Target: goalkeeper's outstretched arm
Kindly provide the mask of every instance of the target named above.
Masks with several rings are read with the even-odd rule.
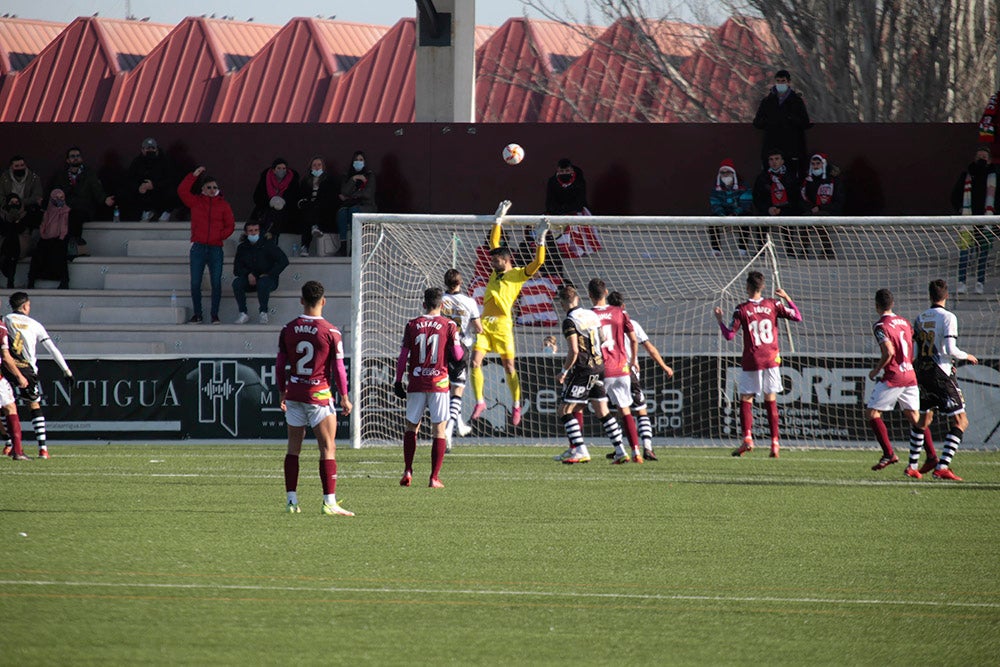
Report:
[[[536,229],[537,234],[535,255],[533,260],[525,269],[526,275],[532,276],[540,269],[544,262],[546,253],[546,243],[549,227],[548,219],[544,218]]]

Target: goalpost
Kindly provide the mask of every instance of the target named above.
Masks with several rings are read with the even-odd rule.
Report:
[[[879,356],[870,328],[875,321],[874,293],[885,286],[895,294],[895,312],[911,320],[928,307],[927,286],[932,279],[947,279],[952,294],[947,306],[959,317],[959,346],[980,358],[980,366],[960,365],[957,374],[967,402],[970,424],[962,446],[993,449],[1000,446],[1000,278],[991,266],[984,295],[973,294],[976,271],[975,247],[969,268],[969,294],[955,294],[960,253],[967,245],[969,220],[955,217],[791,218],[779,221],[761,217],[593,217],[546,217],[553,229],[547,247],[558,246],[562,266],[550,260],[524,288],[515,309],[515,335],[524,417],[519,428],[510,426],[511,399],[498,358],[488,354],[484,369],[487,410],[467,439],[455,437],[455,447],[484,442],[564,444],[564,434],[556,415],[559,393],[555,378],[566,348],[560,329],[563,314],[553,299],[558,285],[570,282],[578,288],[586,308],[586,282],[597,276],[624,296],[627,312],[643,327],[675,374],[670,380],[641,348],[640,369],[657,445],[737,445],[739,415],[736,386],[742,343],[722,339],[712,309],[720,307],[727,323],[734,307],[745,299],[746,273],[756,270],[766,275],[766,296],[781,286],[802,310],[803,323],[780,323],[784,393],[778,396],[783,444],[794,447],[874,447],[863,412],[873,384],[866,375]],[[489,271],[484,252],[494,216],[355,214],[353,226],[353,272],[355,296],[350,339],[353,446],[400,443],[404,426],[404,403],[391,394],[396,361],[405,322],[420,313],[423,289],[442,285],[445,270],[455,267],[463,273],[466,291],[480,299]],[[544,216],[517,215],[504,217],[505,242],[516,252],[531,253],[530,234]],[[904,443],[905,430],[900,412],[885,415],[893,441]],[[763,404],[755,403],[754,436],[767,440]],[[587,442],[605,442],[597,419],[585,419]],[[467,421],[474,402],[470,385],[464,396],[463,415]],[[559,354],[548,353],[542,343],[548,335],[556,336]],[[709,239],[717,233],[720,253],[713,252]]]

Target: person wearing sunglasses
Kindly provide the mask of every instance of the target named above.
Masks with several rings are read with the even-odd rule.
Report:
[[[194,313],[189,323],[201,323],[204,319],[202,305],[201,284],[206,266],[209,271],[211,290],[211,324],[220,324],[219,311],[221,300],[223,261],[223,242],[232,235],[235,228],[234,214],[228,202],[222,197],[218,182],[214,177],[205,176],[205,166],[199,166],[182,180],[177,191],[182,201],[191,211],[191,243],[190,256],[191,278],[191,296]],[[194,194],[194,187],[200,178],[200,194]]]

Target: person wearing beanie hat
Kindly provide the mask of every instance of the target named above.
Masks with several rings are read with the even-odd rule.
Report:
[[[951,202],[956,213],[965,216],[989,216],[995,221],[996,217],[998,168],[992,161],[992,152],[989,144],[980,144],[976,149],[974,159],[960,175],[952,191]],[[961,295],[967,292],[966,281],[969,263],[974,249],[978,254],[976,287],[975,294],[983,294],[989,256],[996,233],[991,225],[976,225],[962,231],[959,238],[959,257],[957,294]]]
[[[750,192],[740,185],[734,162],[731,158],[726,158],[721,161],[715,181],[715,188],[710,192],[709,202],[712,214],[716,216],[740,216],[749,214],[752,207],[752,197]],[[721,242],[722,226],[711,226],[709,230],[710,245],[712,253],[715,257],[722,257]],[[737,236],[738,248],[740,256],[748,255],[747,240],[750,234],[749,228],[739,227]]]
[[[270,167],[262,171],[253,195],[254,209],[249,219],[258,222],[261,227],[261,234],[266,238],[274,238],[277,243],[277,236],[282,233],[300,234],[296,204],[300,198],[300,178],[298,172],[291,168],[284,158],[278,157],[273,160]]]
[[[127,171],[128,186],[122,196],[122,211],[124,219],[147,221],[168,221],[173,210],[181,205],[175,191],[179,181],[171,160],[159,149],[157,141],[150,136],[141,141],[140,154],[133,159]]]
[[[843,214],[845,195],[838,169],[829,163],[828,155],[824,153],[816,153],[811,156],[808,173],[802,183],[801,192],[803,213],[807,215],[822,216]],[[812,248],[812,240],[810,235],[815,235],[820,244],[819,256],[830,259],[836,257],[828,227],[821,226],[797,229],[799,246],[804,255],[808,256]]]

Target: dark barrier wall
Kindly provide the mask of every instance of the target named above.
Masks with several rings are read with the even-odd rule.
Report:
[[[707,199],[721,158],[733,157],[741,181],[750,185],[759,171],[760,133],[747,124],[452,124],[278,125],[256,124],[0,124],[0,159],[5,168],[10,155],[23,154],[46,182],[63,163],[66,148],[74,144],[82,147],[87,164],[99,171],[109,192],[121,189],[124,172],[144,137],[152,135],[183,170],[202,164],[219,180],[239,219],[245,218],[252,208],[251,195],[261,171],[277,156],[285,157],[298,172],[306,172],[311,155],[325,155],[332,171],[341,174],[348,166],[354,149],[365,150],[378,178],[378,199],[382,212],[491,213],[501,199],[513,200],[512,214],[542,213],[545,183],[560,157],[569,157],[585,171],[594,214],[653,215],[708,215]],[[848,194],[848,215],[897,215],[950,214],[949,195],[957,176],[972,159],[977,140],[975,124],[832,124],[817,126],[808,132],[809,149],[828,153],[832,162],[842,167]],[[502,163],[500,152],[506,143],[519,142],[527,152],[524,162],[515,168]]]

